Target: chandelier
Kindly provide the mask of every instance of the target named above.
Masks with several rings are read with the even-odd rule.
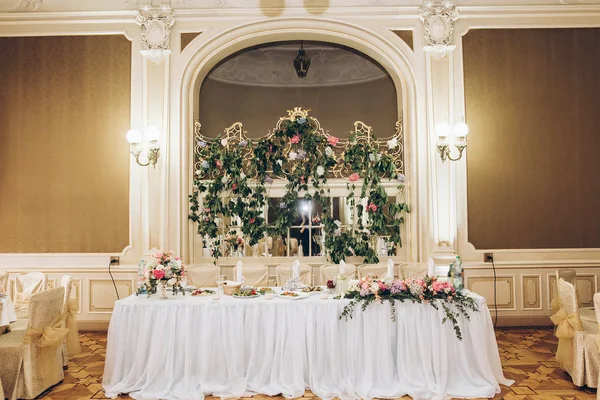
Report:
[[[303,41],[301,41],[300,48],[296,57],[293,62],[294,68],[299,78],[304,79],[306,78],[309,69],[311,64],[311,59],[307,56],[303,47]]]

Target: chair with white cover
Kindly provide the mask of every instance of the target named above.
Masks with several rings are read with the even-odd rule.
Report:
[[[65,327],[69,330],[65,342],[63,345],[63,366],[67,366],[69,357],[81,352],[81,348],[77,320],[78,305],[77,298],[71,298],[71,295],[73,287],[73,280],[69,275],[64,275],[61,279],[61,286],[65,289],[65,293],[62,312],[65,323]]]
[[[328,280],[334,280],[339,274],[340,269],[339,265],[335,265],[324,265],[320,267],[320,274],[321,284],[325,284]],[[346,264],[345,269],[346,267],[346,272],[343,274],[349,279],[355,279],[357,270],[356,266],[352,264]]]
[[[244,279],[244,284],[250,286],[268,286],[269,282],[269,267],[266,265],[242,265],[242,275]],[[233,269],[233,280],[236,280],[237,274],[237,265]]]
[[[596,326],[598,322],[596,318],[596,314],[593,307],[581,307],[581,301],[577,290],[576,279],[576,271],[573,269],[558,269],[556,272],[556,283],[561,278],[574,286],[576,295],[577,302],[579,309],[579,315],[584,326]],[[552,299],[551,306],[552,314],[556,314],[562,306],[561,298],[558,294]]]
[[[0,270],[0,293],[3,293],[8,292],[9,273],[8,272],[4,270]]]
[[[27,318],[28,312],[28,306],[30,297],[34,294],[42,291],[46,288],[47,278],[46,274],[39,272],[26,273],[18,274],[15,279],[15,293],[14,298],[17,315],[18,318]]]
[[[67,336],[67,329],[62,327],[62,311],[65,291],[63,287],[32,294],[30,301],[30,316],[27,330],[17,330],[0,336],[0,359],[2,363],[0,367],[0,379],[5,392],[5,396],[10,400],[21,399],[34,399],[41,393],[64,379],[61,345]]]
[[[187,279],[187,284],[192,285],[199,288],[202,287],[216,287],[218,279],[221,274],[221,267],[214,265],[192,265],[187,267],[186,271]]]
[[[377,264],[363,264],[358,267],[358,278],[361,279],[367,275],[371,275],[375,277],[383,279],[387,276],[387,264],[383,263]]]
[[[584,325],[580,319],[574,286],[559,277],[557,290],[562,302],[562,306],[556,314],[552,315],[551,319],[557,325],[556,334],[559,342],[556,354],[556,362],[571,376],[573,383],[577,386],[587,386],[596,389],[598,382],[598,372],[600,368],[600,354],[596,341],[598,330],[598,325],[592,326]]]
[[[407,278],[422,278],[428,275],[428,263],[407,263],[405,264],[400,264],[398,270],[398,276],[400,279]]]
[[[276,278],[277,286],[284,286],[289,280],[292,276],[292,265],[280,265],[276,267]],[[299,275],[300,281],[305,285],[311,285],[311,275],[312,267],[305,265],[300,265]]]

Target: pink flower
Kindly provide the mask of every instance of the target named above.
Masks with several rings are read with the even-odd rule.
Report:
[[[218,169],[222,169],[222,167],[223,165],[221,160],[216,160],[215,163]]]
[[[336,146],[339,140],[340,139],[334,136],[329,136],[327,137],[328,143],[332,146]]]
[[[204,208],[204,212],[206,213],[210,213],[211,209],[210,211],[210,208]]]
[[[359,174],[358,173],[354,173],[352,174],[348,177],[349,181],[354,182],[358,181],[359,177]]]
[[[254,218],[250,218],[249,223],[251,224],[255,222],[255,219]]]
[[[388,287],[384,282],[380,281],[378,282],[380,289],[380,291],[384,291],[388,289]]]
[[[300,175],[300,181],[301,183],[305,183],[305,178],[303,174],[301,177]]]
[[[297,134],[295,135],[291,138],[291,142],[292,144],[296,144],[300,142],[300,136]]]
[[[164,270],[154,270],[153,272],[154,278],[159,280],[164,278],[165,275]]]
[[[375,212],[378,210],[378,206],[371,202],[370,204],[369,202],[368,208],[370,211]]]
[[[234,183],[232,185],[232,190],[236,190],[237,189],[237,185],[238,184]]]

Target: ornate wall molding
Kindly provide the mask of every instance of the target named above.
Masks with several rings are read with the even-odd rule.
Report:
[[[443,58],[451,52],[455,48],[454,43],[454,24],[458,17],[458,12],[454,0],[424,0],[420,8],[420,18],[424,25],[424,37],[426,45],[424,49],[432,52],[433,56],[437,58]]]
[[[16,4],[15,5],[12,9],[12,11],[36,11],[45,0],[16,0]]]
[[[171,31],[174,24],[175,20],[172,14],[172,9],[168,6],[164,6],[160,8],[141,9],[136,17],[136,22],[142,27],[141,36],[141,52],[144,57],[155,63],[160,63],[166,55],[170,54],[171,50]]]

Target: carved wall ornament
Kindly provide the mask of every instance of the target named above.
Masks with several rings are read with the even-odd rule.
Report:
[[[42,3],[44,3],[44,0],[18,0],[16,5],[14,9],[17,11],[33,11],[37,10]]]
[[[425,45],[424,49],[431,52],[437,58],[443,58],[455,48],[454,44],[454,24],[458,17],[458,12],[455,4],[453,0],[424,0],[420,8],[420,18],[424,25]]]
[[[141,9],[136,17],[136,22],[142,27],[141,37],[142,41],[141,46],[141,52],[144,57],[155,63],[160,63],[166,55],[170,54],[171,50],[171,31],[175,21],[172,14],[172,10],[168,5],[160,8],[151,8],[147,10]]]

